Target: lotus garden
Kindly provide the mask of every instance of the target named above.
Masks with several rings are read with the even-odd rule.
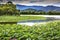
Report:
[[[33,9],[33,12],[30,8],[27,12],[26,10],[24,11],[18,10],[16,9],[16,5],[12,4],[12,2],[7,2],[7,4],[1,4],[0,7],[0,23],[5,22],[2,24],[0,24],[0,40],[60,40],[60,20],[53,21],[49,22],[47,22],[44,24],[38,24],[31,26],[24,25],[14,24],[9,24],[7,23],[6,25],[6,22],[20,22],[24,20],[44,20],[48,19],[42,16],[20,16],[23,15],[60,15],[60,12],[52,11],[47,12],[41,11],[34,11]],[[4,23],[5,23],[5,24],[4,25]]]
[[[32,26],[21,25],[11,24],[13,25],[9,24],[5,24],[7,25],[1,24],[0,25],[0,40],[59,40],[60,38],[60,21],[56,21],[52,22],[49,22],[45,24],[34,26],[36,25]]]

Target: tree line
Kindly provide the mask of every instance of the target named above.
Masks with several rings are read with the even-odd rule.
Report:
[[[60,12],[56,11],[47,11],[49,12],[41,11],[20,11],[20,15],[21,13],[22,15],[25,14],[29,15],[27,14],[38,15],[60,15]]]

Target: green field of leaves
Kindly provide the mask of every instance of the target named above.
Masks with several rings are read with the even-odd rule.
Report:
[[[24,20],[44,20],[47,19],[41,16],[0,16],[0,22],[18,22]]]
[[[13,24],[12,25],[10,24],[3,25],[5,24],[0,24],[0,40],[11,40],[15,39],[20,40],[60,40],[60,21],[53,21],[55,22],[50,22],[48,23],[35,26],[30,27],[32,26],[21,25]]]

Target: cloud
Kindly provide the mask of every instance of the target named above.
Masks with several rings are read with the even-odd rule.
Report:
[[[36,6],[43,5],[43,6],[50,5],[56,5],[60,6],[60,0],[15,0],[17,1],[14,0],[13,3],[16,4],[28,5],[31,5],[29,6],[34,5],[38,5]],[[1,1],[3,0],[0,0]]]
[[[60,2],[60,0],[16,0],[16,2],[21,3],[33,3],[44,4],[50,4]]]
[[[1,3],[3,1],[1,0],[0,0]]]
[[[55,3],[53,4],[58,4],[56,5],[60,4],[60,2]]]
[[[55,3],[60,2],[60,0],[10,0],[13,1],[21,3],[23,2],[26,3],[26,2],[33,3],[40,3],[44,4],[47,3],[45,4],[50,3],[48,4],[52,3]],[[5,1],[10,1],[8,0],[3,0]],[[2,0],[0,0],[1,2]]]
[[[30,0],[30,3],[41,2],[46,1],[44,0]]]
[[[52,4],[52,5],[60,7],[60,0],[58,3],[58,1]]]

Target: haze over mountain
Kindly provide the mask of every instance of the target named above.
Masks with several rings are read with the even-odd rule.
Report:
[[[51,5],[45,6],[31,6],[21,5],[17,4],[16,7],[17,10],[23,10],[30,9],[34,9],[38,11],[41,10],[48,12],[46,11],[60,11],[60,7]]]

